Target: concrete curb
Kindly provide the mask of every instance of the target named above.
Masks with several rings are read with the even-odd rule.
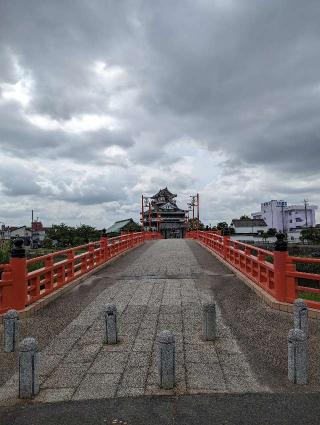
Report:
[[[245,276],[237,269],[221,257],[199,241],[196,241],[211,254],[219,261],[235,274],[235,275],[255,292],[259,298],[261,298],[267,305],[273,309],[278,310],[289,313],[293,313],[293,304],[278,301],[271,296],[271,295],[267,293],[255,283]],[[313,319],[320,320],[320,311],[314,309],[308,308],[308,317]]]
[[[47,305],[62,295],[66,293],[81,283],[89,277],[93,275],[118,259],[128,253],[143,245],[141,244],[122,252],[111,258],[104,263],[87,272],[86,274],[81,276],[68,284],[60,288],[54,292],[35,302],[31,305],[22,310],[19,310],[19,318],[21,319],[33,316],[38,311],[42,309]],[[0,324],[3,324],[3,320],[4,314],[0,315]]]

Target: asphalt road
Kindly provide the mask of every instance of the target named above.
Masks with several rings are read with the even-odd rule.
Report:
[[[100,425],[142,425],[146,424],[159,425],[232,424],[260,425],[295,424],[306,425],[319,423],[320,411],[320,397],[319,393],[303,394],[283,394],[243,394],[188,395],[175,398],[165,396],[94,400],[44,404],[29,404],[17,407],[0,409],[0,425],[38,425],[42,424],[51,425],[87,425],[91,424]]]

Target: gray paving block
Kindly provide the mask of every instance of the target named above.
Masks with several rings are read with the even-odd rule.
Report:
[[[39,375],[42,376],[46,376],[50,374],[62,361],[63,359],[63,355],[54,355],[41,353],[40,357],[39,366]]]
[[[43,353],[47,355],[48,354],[54,355],[58,354],[63,355],[68,352],[73,345],[77,342],[77,338],[69,338],[71,339],[65,338],[54,338],[52,342],[43,350]]]
[[[220,366],[217,362],[210,365],[199,364],[191,363],[186,363],[187,384],[188,390],[199,390],[222,391],[226,391],[227,389],[226,383]]]
[[[42,389],[39,394],[35,399],[36,403],[37,402],[49,403],[54,402],[69,401],[71,398],[74,392],[74,388],[60,388],[54,389],[50,388],[48,389]]]
[[[124,352],[108,352],[104,350],[99,353],[97,357],[92,364],[90,368],[90,373],[122,373],[126,365],[128,358],[128,353]]]
[[[59,333],[58,337],[61,338],[68,338],[75,339],[79,338],[88,330],[89,326],[87,325],[74,325],[72,322],[70,325],[66,327],[63,331]]]
[[[239,354],[241,354],[241,351],[237,343],[234,339],[228,338],[218,338],[215,342],[215,346],[218,353]]]
[[[151,352],[153,345],[154,341],[149,339],[136,339],[132,348],[132,351],[145,352]]]
[[[127,367],[129,368],[142,367],[148,368],[149,365],[151,360],[151,353],[132,352],[129,358]]]
[[[86,371],[90,365],[89,363],[75,364],[69,363],[71,364],[62,364],[54,371],[52,375],[47,378],[41,385],[41,388],[74,388],[78,386],[86,372]]]
[[[186,362],[191,363],[201,363],[206,364],[219,363],[219,359],[214,346],[206,347],[205,345],[201,346],[200,346],[196,344],[186,344],[185,346],[185,350]]]
[[[147,375],[148,371],[147,368],[135,368],[131,367],[126,369],[123,376],[122,377],[120,388],[125,388],[129,387],[138,388],[144,387],[145,384],[147,379]]]
[[[117,397],[132,397],[144,395],[144,391],[145,392],[143,387],[139,388],[135,388],[131,387],[123,388],[122,387],[118,389],[117,394],[116,392]]]
[[[100,350],[101,350],[102,346],[102,344],[91,344],[93,345],[74,346],[67,356],[63,359],[63,363],[91,363],[97,355]]]

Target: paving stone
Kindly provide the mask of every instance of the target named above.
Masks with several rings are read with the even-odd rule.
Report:
[[[78,386],[87,370],[90,365],[89,363],[75,364],[69,363],[71,364],[62,364],[54,371],[52,375],[47,378],[41,385],[41,388],[74,388]]]
[[[124,352],[109,352],[105,351],[101,351],[93,363],[90,369],[90,373],[122,373],[124,369],[128,359],[128,353]]]
[[[76,325],[72,324],[68,326],[57,336],[60,338],[68,338],[76,339],[81,337],[86,331],[89,327],[90,326],[84,325]]]
[[[123,387],[119,388],[116,394],[119,397],[131,397],[140,396],[144,394],[144,387],[138,388],[134,388],[132,387],[122,388]]]
[[[83,346],[92,345],[102,344],[104,340],[104,329],[100,329],[92,330],[94,329],[89,329],[77,342],[78,347],[79,346]]]
[[[74,392],[74,388],[51,388],[47,389],[42,389],[39,394],[35,399],[36,402],[41,402],[48,403],[55,402],[68,401],[71,399]]]
[[[145,352],[150,352],[152,349],[154,341],[153,340],[141,339],[136,339],[132,348],[132,351]]]
[[[63,359],[63,355],[53,355],[41,353],[40,354],[39,371],[39,375],[44,376],[48,375],[61,363]]]
[[[144,387],[145,384],[147,379],[147,368],[135,368],[131,367],[127,369],[126,369],[122,378],[121,383],[121,388],[125,388],[130,387],[139,388]]]
[[[130,368],[139,367],[143,367],[148,368],[149,365],[151,360],[151,353],[132,352],[130,355],[128,362],[128,367]]]
[[[218,338],[215,342],[215,346],[218,353],[222,352],[223,353],[225,352],[231,354],[238,354],[242,353],[236,341],[230,338]]]
[[[226,391],[227,389],[226,383],[221,369],[219,364],[215,363],[211,365],[206,365],[198,363],[187,363],[186,366],[187,380],[187,384],[188,390],[201,390],[222,391]]]
[[[191,363],[201,363],[206,364],[219,363],[219,359],[214,346],[212,345],[208,347],[204,346],[200,347],[196,344],[186,344],[185,347],[185,352],[186,362]]]
[[[56,354],[62,355],[68,352],[71,348],[77,341],[77,338],[69,338],[71,339],[63,338],[55,338],[45,349],[43,352],[45,354],[57,355]]]
[[[77,346],[72,349],[67,356],[63,359],[63,363],[91,363],[94,359],[102,347],[102,344],[94,344],[90,345],[84,345],[79,347]]]

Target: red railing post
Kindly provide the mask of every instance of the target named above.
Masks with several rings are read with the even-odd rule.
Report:
[[[223,258],[226,259],[228,258],[229,249],[230,241],[230,233],[228,228],[224,229],[223,230]]]
[[[286,301],[286,297],[287,293],[286,288],[287,284],[286,279],[286,266],[288,259],[288,251],[287,242],[284,240],[285,236],[283,233],[276,234],[277,240],[275,244],[274,255],[274,284],[275,298],[279,301]]]
[[[101,263],[105,262],[107,259],[108,255],[107,250],[108,240],[106,235],[104,234],[103,234],[100,239],[101,255]]]
[[[286,294],[287,302],[289,302],[293,303],[294,301],[297,297],[296,282],[296,278],[292,276],[286,276]],[[296,271],[296,264],[292,261],[290,256],[288,254],[287,258],[286,267],[286,272],[292,272]]]
[[[14,246],[11,252],[10,265],[11,269],[12,281],[13,305],[10,307],[17,310],[21,310],[25,308],[26,303],[27,299],[27,266],[26,259],[25,250],[23,246],[23,239],[16,239],[14,242]]]

